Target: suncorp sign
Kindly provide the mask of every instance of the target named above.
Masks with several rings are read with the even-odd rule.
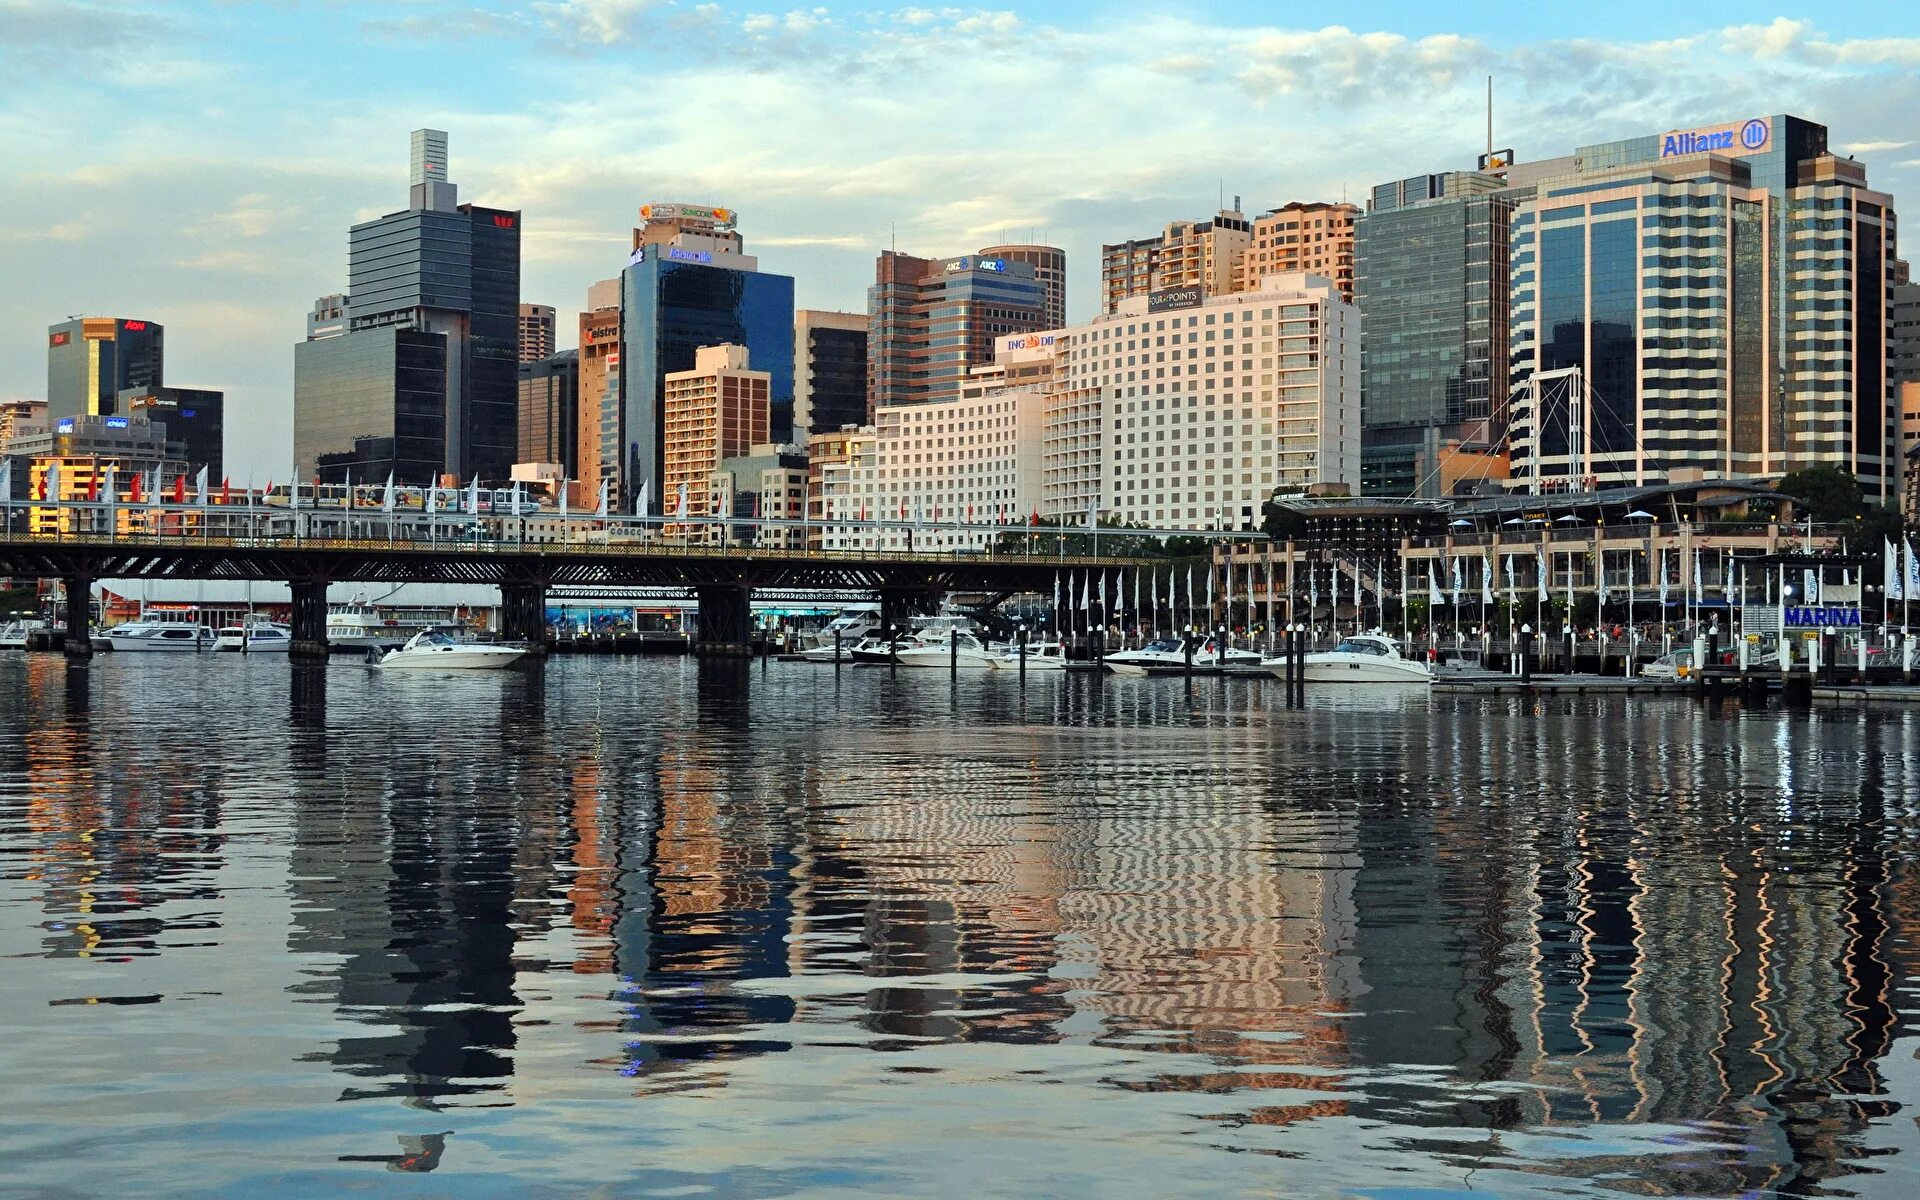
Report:
[[[1660,155],[1662,159],[1705,153],[1718,153],[1737,156],[1762,152],[1769,147],[1771,136],[1770,122],[1764,118],[1754,118],[1692,131],[1672,131],[1662,136]]]

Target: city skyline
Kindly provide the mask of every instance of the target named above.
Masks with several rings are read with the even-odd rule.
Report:
[[[21,83],[0,111],[19,173],[3,181],[7,274],[33,283],[0,299],[0,399],[43,399],[45,330],[70,314],[140,313],[175,330],[169,373],[228,392],[231,471],[268,477],[291,464],[292,352],[314,299],[344,277],[340,227],[393,211],[392,143],[416,125],[451,129],[463,200],[526,212],[524,301],[554,305],[567,347],[589,283],[617,272],[635,205],[658,199],[732,206],[766,270],[794,276],[799,307],[858,310],[878,250],[957,255],[996,241],[1045,241],[1068,251],[1068,321],[1096,311],[1098,246],[1206,214],[1238,193],[1249,216],[1292,200],[1363,201],[1368,187],[1399,175],[1468,168],[1485,143],[1484,76],[1495,75],[1495,141],[1527,160],[1570,152],[1572,146],[1762,112],[1794,111],[1833,126],[1836,149],[1863,157],[1878,186],[1900,197],[1920,174],[1920,141],[1905,141],[1901,111],[1916,102],[1920,39],[1879,37],[1871,14],[1828,9],[1812,20],[1686,27],[1648,5],[1615,5],[1585,39],[1541,39],[1522,12],[1446,19],[1402,5],[1379,6],[1364,29],[1259,26],[1244,6],[1218,5],[1191,17],[1116,16],[1102,9],[769,14],[604,0],[524,5],[293,8],[267,16],[240,8],[132,10],[26,0],[0,8],[0,60]],[[898,90],[950,77],[929,69],[961,55],[969,66],[967,104],[905,106]],[[659,89],[671,87],[700,121],[659,121]],[[98,75],[83,88],[53,65],[85,65]],[[645,86],[620,74],[638,64],[650,68]]]

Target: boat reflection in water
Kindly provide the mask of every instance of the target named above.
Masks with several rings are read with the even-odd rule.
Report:
[[[1920,887],[1912,857],[1920,789],[1912,716],[1726,717],[1682,701],[1429,696],[1378,709],[1349,705],[1403,689],[1329,689],[1287,712],[1276,689],[1227,678],[1181,686],[1054,672],[1017,688],[1003,678],[582,658],[491,681],[447,679],[430,706],[395,706],[376,672],[331,673],[324,740],[294,729],[276,745],[232,716],[287,703],[285,672],[232,672],[210,657],[165,673],[203,702],[155,714],[129,703],[142,672],[97,673],[80,705],[31,660],[6,660],[16,790],[0,793],[0,850],[14,870],[0,912],[15,995],[78,1003],[23,1003],[0,1059],[23,1110],[24,1187],[50,1186],[82,1140],[83,1085],[123,1070],[132,1043],[165,1048],[166,1074],[124,1078],[113,1103],[142,1113],[95,1172],[131,1193],[165,1194],[191,1150],[195,1185],[218,1193],[258,1183],[246,1118],[286,1122],[272,1170],[314,1192],[357,1186],[382,1167],[555,1195],[607,1183],[723,1194],[823,1191],[958,1195],[988,1159],[998,1188],[1030,1194],[1373,1194],[1409,1185],[1551,1195],[1745,1195],[1845,1193],[1861,1171],[1889,1196],[1915,1191],[1911,1049]],[[110,752],[168,722],[151,756]],[[218,1061],[171,1058],[207,1040]]]

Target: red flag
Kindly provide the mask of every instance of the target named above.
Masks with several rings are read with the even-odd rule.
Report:
[[[970,525],[974,519],[974,506],[970,503],[967,508],[967,521]]]
[[[907,507],[904,499],[900,502],[899,509],[899,516],[901,520],[905,520],[907,515]]]
[[[35,498],[43,501],[48,499],[49,481],[47,468],[43,467],[38,482]]]
[[[87,498],[88,502],[97,501],[99,497],[99,475],[97,465],[94,471],[89,477],[87,488]]]
[[[186,501],[186,476],[182,474],[176,477],[172,501],[178,505],[184,505]]]
[[[220,504],[224,506],[230,504],[230,477],[223,477],[220,496]]]
[[[135,472],[130,481],[128,502],[136,505],[142,503],[141,473]]]
[[[264,505],[274,486],[270,479],[262,491],[260,498],[260,503]],[[251,497],[249,497],[249,503],[251,503]]]
[[[1037,526],[1039,521],[1039,515],[1036,508],[1031,514],[1029,522],[1030,526]]]

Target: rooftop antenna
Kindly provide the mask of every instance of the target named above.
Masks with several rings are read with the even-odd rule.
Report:
[[[1493,77],[1491,73],[1487,78],[1486,123],[1486,145],[1487,163],[1491,163],[1494,150],[1493,119]]]

